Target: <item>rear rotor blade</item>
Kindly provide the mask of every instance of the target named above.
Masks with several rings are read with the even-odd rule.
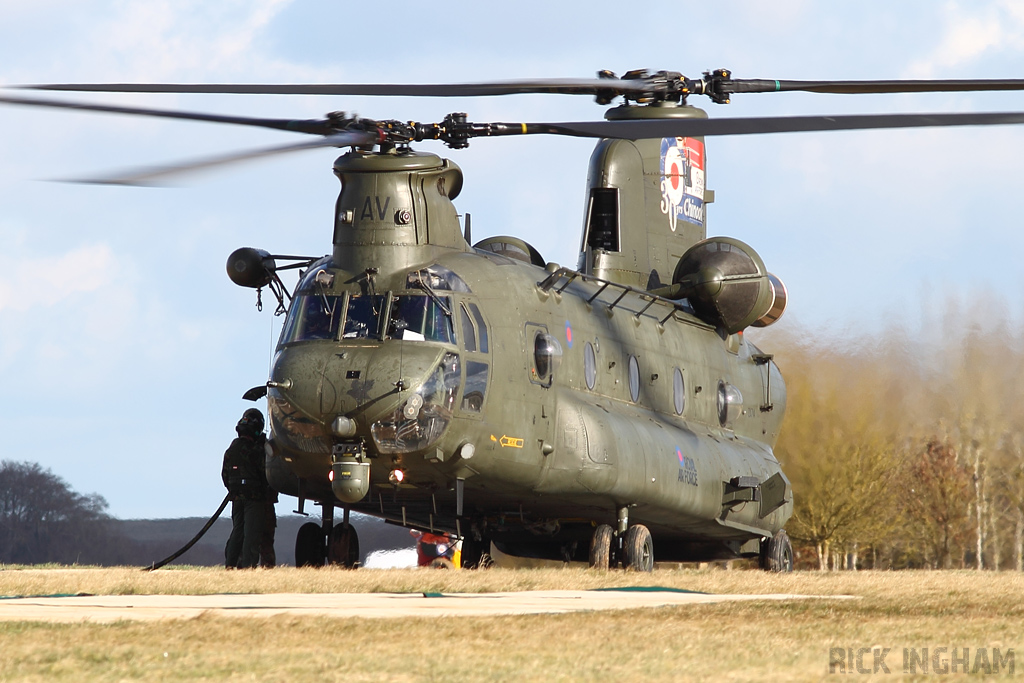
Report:
[[[378,136],[370,132],[357,131],[341,133],[299,143],[245,151],[170,165],[142,168],[116,175],[77,179],[68,179],[63,182],[134,186],[157,186],[169,178],[234,163],[310,149],[325,147],[339,147],[368,145],[378,141]]]
[[[960,126],[1024,124],[1024,111],[999,113],[886,114],[829,116],[729,118],[715,119],[648,119],[542,124],[525,124],[525,133],[564,135],[593,138],[637,139],[667,137],[700,136],[721,136],[778,133]]]
[[[220,115],[174,110],[168,110],[69,102],[41,99],[0,96],[0,103],[22,106],[41,107],[164,118],[190,120],[252,126],[311,134],[323,135],[331,132],[324,121],[314,120],[301,120],[273,119]]]

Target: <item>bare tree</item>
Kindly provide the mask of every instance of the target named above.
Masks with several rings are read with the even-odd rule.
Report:
[[[119,542],[108,528],[107,504],[100,495],[82,495],[72,490],[64,480],[35,463],[2,461],[0,465],[0,563],[34,564],[47,562],[70,563],[110,563],[116,560]]]

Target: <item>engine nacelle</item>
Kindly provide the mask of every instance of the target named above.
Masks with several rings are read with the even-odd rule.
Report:
[[[263,250],[247,247],[236,249],[227,259],[227,274],[236,285],[252,288],[258,288],[268,285],[272,280],[276,267],[276,263],[269,253]]]
[[[783,282],[774,274],[768,273],[769,283],[771,287],[773,296],[772,304],[768,312],[752,324],[755,327],[765,327],[774,323],[782,316],[786,308],[788,297],[788,292]]]
[[[769,316],[777,300],[785,307],[785,289],[777,279],[779,287],[774,286],[762,260],[752,248],[739,240],[723,237],[715,237],[698,242],[684,253],[674,270],[673,283],[678,289],[678,296],[688,298],[698,317],[708,323],[724,329],[726,333],[733,334]],[[776,292],[782,292],[781,299]]]

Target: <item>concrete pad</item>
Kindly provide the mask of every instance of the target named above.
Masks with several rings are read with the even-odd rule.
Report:
[[[0,600],[0,621],[26,621],[107,623],[122,620],[146,621],[195,618],[202,614],[227,617],[268,617],[277,615],[380,618],[521,615],[705,604],[741,601],[819,599],[847,599],[853,596],[828,596],[773,594],[762,595],[685,593],[672,591],[617,591],[548,590],[495,593],[449,594],[428,598],[421,593],[249,594],[195,595],[135,595],[113,596],[35,597]]]

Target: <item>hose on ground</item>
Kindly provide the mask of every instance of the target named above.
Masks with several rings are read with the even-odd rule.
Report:
[[[226,507],[231,498],[230,493],[224,498],[217,510],[196,535],[184,546],[168,557],[162,560],[142,569],[144,571],[152,571],[160,568],[173,561],[186,552],[210,529]]]

